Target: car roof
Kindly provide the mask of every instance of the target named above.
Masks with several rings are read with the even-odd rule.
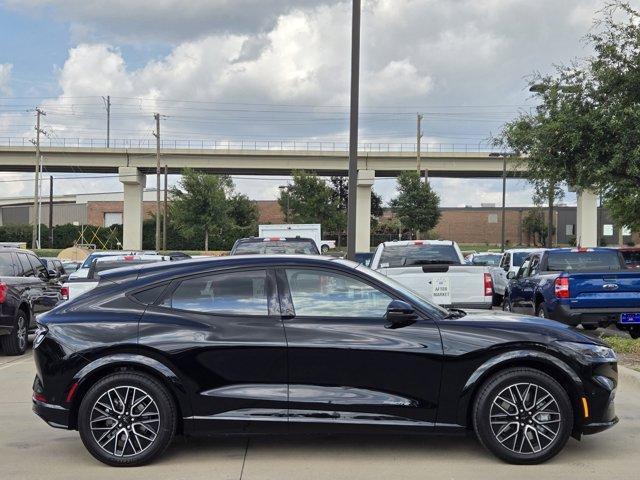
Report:
[[[274,236],[272,237],[250,237],[244,238],[237,240],[237,243],[259,242],[278,241],[298,241],[302,240],[316,243],[313,239],[306,237],[294,236],[296,237],[282,237]]]
[[[391,246],[400,246],[423,245],[444,245],[451,246],[455,243],[451,240],[403,240],[401,241],[393,241],[383,242],[384,247]]]
[[[171,276],[177,276],[195,274],[213,269],[248,267],[264,268],[276,265],[321,266],[332,266],[347,269],[356,268],[359,264],[351,261],[329,256],[311,255],[241,255],[239,256],[228,256],[190,259],[177,262],[158,262],[106,271],[101,277],[117,282],[133,279],[147,279],[151,281],[157,276],[159,280],[167,277],[167,273],[171,273]]]
[[[545,250],[544,246],[539,248],[521,248],[507,249],[506,248],[505,253],[518,253],[537,252],[543,251]]]
[[[37,255],[31,250],[18,248],[12,247],[0,247],[0,253],[6,252],[21,253],[28,253],[33,255]]]

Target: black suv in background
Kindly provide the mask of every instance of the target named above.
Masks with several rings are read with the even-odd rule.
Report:
[[[33,252],[21,249],[3,248],[0,252],[0,345],[6,355],[20,355],[26,351],[28,331],[35,330],[35,314],[50,310],[61,300],[59,283],[53,278],[49,274],[43,263]]]

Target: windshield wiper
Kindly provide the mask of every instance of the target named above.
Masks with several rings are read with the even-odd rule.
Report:
[[[465,316],[466,316],[466,312],[463,310],[454,308],[450,308],[446,310],[449,312],[444,318],[447,319],[454,319],[461,318]]]

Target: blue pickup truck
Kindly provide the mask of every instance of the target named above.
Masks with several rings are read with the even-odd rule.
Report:
[[[574,326],[581,324],[586,330],[615,324],[619,329],[628,331],[633,338],[640,338],[640,270],[627,268],[620,252],[614,249],[600,248],[559,248],[531,253],[525,260],[518,272],[509,272],[509,279],[503,305],[504,310],[553,319]]]

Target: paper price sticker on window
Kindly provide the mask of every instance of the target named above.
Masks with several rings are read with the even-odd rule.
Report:
[[[441,305],[451,305],[451,294],[450,279],[447,277],[436,277],[431,280],[431,295],[432,299],[436,304]]]

